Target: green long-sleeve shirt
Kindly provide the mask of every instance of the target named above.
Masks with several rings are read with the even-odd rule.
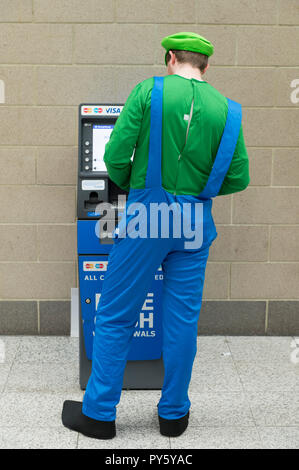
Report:
[[[225,126],[228,106],[226,98],[207,82],[194,79],[189,79],[176,75],[167,75],[164,80],[163,102],[162,139],[162,185],[165,190],[174,194],[185,194],[198,195],[204,189],[212,167]],[[104,159],[109,176],[119,187],[126,190],[144,188],[148,162],[150,123],[151,92],[154,84],[154,77],[142,81],[136,85],[130,94],[112,132],[110,139],[106,145]],[[244,190],[250,182],[248,156],[241,127],[237,144],[230,167],[218,195],[228,194]],[[194,100],[193,111],[186,140],[188,124],[192,100]]]

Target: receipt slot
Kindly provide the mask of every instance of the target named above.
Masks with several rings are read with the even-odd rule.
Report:
[[[79,298],[79,372],[81,389],[85,389],[91,372],[95,317],[101,295],[102,287],[109,262],[109,254],[113,245],[112,232],[120,220],[125,206],[127,193],[114,184],[109,178],[103,158],[106,144],[109,139],[114,126],[123,106],[116,104],[80,104],[79,109],[78,178],[77,199],[77,240],[78,262]],[[163,275],[160,267],[154,276],[152,285],[148,293],[138,317],[133,336],[124,375],[123,388],[128,389],[161,389],[163,382],[164,371],[162,357],[162,289]],[[107,221],[107,212],[101,210],[105,205],[109,205],[109,216]]]

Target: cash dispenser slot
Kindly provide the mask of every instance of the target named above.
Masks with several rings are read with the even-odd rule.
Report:
[[[89,197],[88,199],[84,201],[84,206],[85,210],[91,211],[93,210],[94,212],[99,204],[104,202],[98,192],[93,191],[89,193]]]

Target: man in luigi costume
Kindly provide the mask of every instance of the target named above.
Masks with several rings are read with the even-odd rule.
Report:
[[[120,187],[129,191],[126,209],[128,214],[131,205],[138,202],[147,208],[146,221],[152,204],[165,204],[173,209],[169,213],[173,224],[168,237],[162,236],[160,229],[158,236],[130,237],[130,217],[123,217],[115,233],[115,242],[109,258],[108,268],[97,312],[93,350],[92,371],[82,403],[68,400],[64,403],[62,421],[65,426],[93,438],[108,439],[115,436],[116,407],[120,399],[125,365],[136,322],[157,268],[163,266],[163,336],[162,353],[165,373],[163,387],[157,409],[161,435],[178,436],[187,428],[191,403],[188,396],[188,389],[197,348],[197,328],[209,249],[217,234],[212,215],[212,202],[214,197],[245,190],[249,183],[249,166],[241,122],[241,105],[225,97],[203,78],[208,66],[208,57],[214,53],[213,45],[206,39],[196,33],[182,32],[163,38],[162,45],[166,50],[165,59],[168,75],[164,77],[152,77],[141,82],[132,90],[120,115],[105,149],[104,159],[110,178]],[[184,225],[185,218],[193,230],[186,234],[183,229],[177,237],[176,229]],[[200,243],[188,244],[191,232],[200,234]]]

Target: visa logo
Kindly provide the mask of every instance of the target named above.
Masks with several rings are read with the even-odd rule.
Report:
[[[107,115],[108,114],[119,114],[120,112],[120,108],[114,107],[108,107],[110,108],[106,108]]]

